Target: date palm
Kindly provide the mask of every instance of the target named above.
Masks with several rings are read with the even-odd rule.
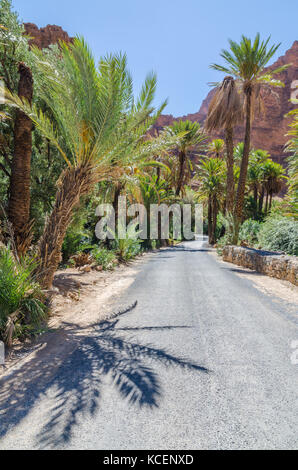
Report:
[[[206,141],[207,137],[204,133],[199,123],[188,121],[190,120],[183,121],[175,121],[172,126],[168,127],[169,134],[178,136],[181,135],[180,142],[178,146],[178,160],[179,160],[177,181],[175,190],[176,196],[179,196],[182,190],[183,186],[186,182],[186,173],[191,174],[191,162],[189,157],[189,153],[191,149],[202,150],[205,146]]]
[[[245,127],[245,134],[243,156],[241,164],[239,181],[237,189],[235,205],[235,233],[234,242],[237,242],[240,224],[241,223],[244,203],[244,197],[250,149],[251,129],[253,114],[253,105],[254,99],[258,97],[261,86],[284,86],[282,82],[273,78],[274,75],[284,70],[288,66],[286,65],[269,72],[265,71],[265,67],[278,49],[280,44],[269,46],[270,37],[261,41],[259,32],[253,41],[243,35],[239,44],[229,39],[230,50],[222,50],[221,56],[226,65],[211,64],[211,68],[233,76],[241,85],[244,101]]]
[[[228,212],[232,212],[234,203],[234,190],[235,186],[234,179],[233,131],[233,128],[237,122],[241,119],[241,107],[240,100],[235,81],[232,76],[227,76],[218,87],[212,100],[209,106],[205,126],[207,132],[212,132],[215,130],[225,130],[226,153],[227,169],[226,191],[227,193],[226,208]]]
[[[132,79],[127,69],[126,56],[120,54],[110,55],[101,59],[97,70],[91,52],[83,39],[77,38],[72,45],[62,44],[56,55],[34,49],[37,70],[43,81],[43,86],[41,90],[42,98],[51,112],[57,125],[57,129],[49,118],[40,110],[8,92],[7,96],[8,102],[15,105],[29,116],[42,133],[57,147],[66,164],[66,168],[59,178],[55,203],[38,244],[38,252],[40,259],[39,273],[42,284],[46,288],[51,286],[54,274],[61,259],[61,247],[68,227],[71,221],[74,207],[79,204],[81,197],[90,193],[95,183],[116,175],[125,149],[135,151],[143,137],[163,108],[154,113],[152,105],[156,84],[156,76],[151,74],[147,77],[138,99],[133,100]]]
[[[213,139],[209,145],[208,150],[210,154],[216,156],[214,157],[219,158],[221,157],[224,150],[224,144],[225,146],[224,140],[220,139]]]
[[[226,167],[223,160],[216,158],[205,158],[199,163],[197,172],[199,183],[199,196],[202,201],[206,200],[208,205],[208,236],[210,244],[214,244],[216,240],[215,241],[217,218],[220,207],[220,204],[224,194],[224,183]]]

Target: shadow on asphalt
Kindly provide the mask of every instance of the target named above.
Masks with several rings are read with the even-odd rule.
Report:
[[[169,252],[169,253],[178,252],[209,252],[213,250],[206,248],[195,249],[182,247],[172,247],[168,248],[164,248],[158,252],[161,254]]]
[[[231,272],[239,273],[242,274],[246,274],[258,276],[263,276],[265,275],[256,271],[252,270],[247,271],[247,269],[243,268],[242,270],[239,266],[239,268],[221,267],[220,268],[220,269],[225,270]]]
[[[81,413],[86,413],[92,416],[98,409],[101,399],[101,392],[108,378],[117,390],[121,398],[136,406],[154,408],[158,407],[162,392],[158,375],[154,369],[154,363],[160,363],[168,367],[175,366],[187,370],[194,370],[201,373],[209,373],[207,369],[185,358],[174,356],[162,348],[140,343],[134,338],[123,336],[123,331],[157,330],[155,331],[185,328],[189,326],[150,326],[132,328],[128,327],[117,327],[119,321],[118,316],[128,312],[136,306],[137,301],[134,305],[118,313],[111,319],[87,328],[80,328],[76,325],[64,324],[63,329],[43,336],[40,343],[43,347],[24,366],[0,382],[1,395],[0,402],[0,438],[27,416],[38,400],[46,395],[49,402],[47,420],[36,438],[36,446],[43,448],[54,448],[67,443]]]

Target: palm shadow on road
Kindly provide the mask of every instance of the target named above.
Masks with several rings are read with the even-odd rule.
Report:
[[[133,406],[156,408],[162,395],[161,384],[158,375],[154,369],[154,363],[160,363],[167,367],[174,366],[208,374],[209,370],[185,358],[174,356],[163,349],[149,344],[141,344],[135,337],[127,338],[127,330],[136,332],[143,329],[116,328],[120,319],[114,318],[84,329],[74,325],[65,324],[63,329],[49,336],[42,348],[25,366],[0,383],[1,395],[0,402],[1,416],[0,438],[25,418],[38,400],[46,396],[52,405],[47,417],[41,417],[42,428],[35,440],[38,448],[56,448],[70,441],[73,429],[82,413],[93,416],[99,407],[103,388],[109,380],[119,393],[120,397]],[[161,327],[143,327],[152,330],[185,328],[178,326],[163,326]],[[54,351],[58,343],[60,345],[59,354]],[[63,351],[61,351],[61,342],[63,342]]]

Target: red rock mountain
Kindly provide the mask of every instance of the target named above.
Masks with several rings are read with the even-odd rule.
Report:
[[[283,150],[287,139],[285,135],[288,131],[289,118],[284,117],[293,108],[293,104],[289,101],[291,97],[298,97],[298,63],[298,41],[295,41],[290,49],[273,64],[268,70],[276,68],[284,64],[292,64],[289,68],[276,77],[285,83],[285,88],[274,88],[264,87],[262,91],[262,96],[264,105],[264,109],[261,114],[255,113],[255,117],[252,129],[252,146],[256,148],[261,148],[267,150],[275,161],[282,163],[285,157]],[[25,23],[25,29],[27,34],[32,38],[31,42],[35,44],[40,48],[44,48],[61,40],[68,42],[72,41],[68,34],[60,27],[55,25],[50,25],[39,29],[35,24],[29,23]],[[155,127],[159,130],[166,126],[171,124],[174,120],[186,120],[197,121],[203,124],[207,115],[208,107],[215,90],[211,90],[202,104],[198,113],[190,114],[180,117],[174,117],[171,115],[161,115]],[[242,125],[235,128],[235,142],[243,141],[244,136],[244,129]],[[224,136],[220,134],[214,134],[211,138]]]
[[[290,119],[284,116],[295,106],[289,101],[291,97],[298,98],[298,41],[295,41],[290,49],[271,66],[266,70],[274,69],[285,64],[291,64],[291,66],[283,72],[275,76],[285,84],[285,88],[267,87],[263,87],[262,94],[264,108],[261,114],[256,111],[252,129],[252,146],[256,148],[261,148],[267,150],[275,161],[281,163],[285,160],[285,155],[283,151],[285,143],[288,139],[285,134],[288,132],[288,126]],[[184,120],[197,121],[203,125],[208,111],[208,107],[214,93],[214,89],[209,92],[200,109],[197,113],[175,118],[171,115],[161,115],[157,124],[157,128],[160,129],[164,126],[169,125],[175,120]],[[244,126],[239,126],[235,128],[235,141],[238,142],[244,140]],[[215,134],[211,137],[223,137],[223,134]]]
[[[71,42],[72,40],[67,33],[60,26],[52,25],[48,25],[42,28],[38,28],[35,24],[31,23],[24,23],[25,31],[28,36],[33,39],[30,40],[31,44],[34,44],[40,48],[45,48],[52,44],[55,44],[62,40],[66,42]]]

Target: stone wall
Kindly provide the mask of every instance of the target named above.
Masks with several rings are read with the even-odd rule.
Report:
[[[297,286],[298,284],[298,257],[294,256],[289,256],[278,253],[235,246],[226,246],[223,251],[223,260],[237,265],[242,266],[273,277],[286,280]]]

